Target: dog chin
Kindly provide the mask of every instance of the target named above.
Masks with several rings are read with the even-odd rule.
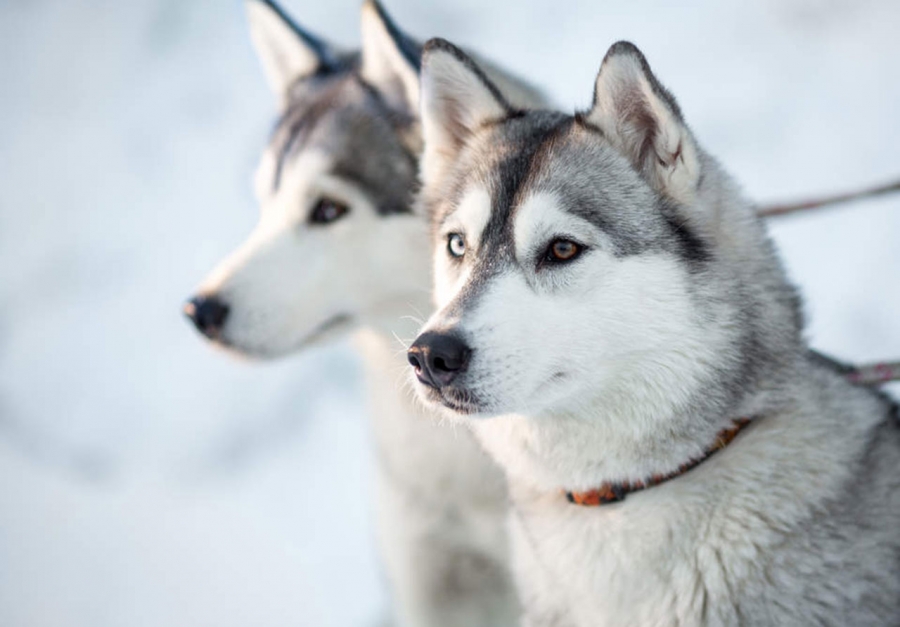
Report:
[[[287,355],[291,353],[293,349],[290,345],[280,346],[269,346],[248,344],[228,337],[225,333],[219,336],[210,340],[212,345],[232,356],[246,360],[257,361],[262,361],[273,360]]]

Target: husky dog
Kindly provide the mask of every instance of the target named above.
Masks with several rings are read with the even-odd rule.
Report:
[[[293,23],[281,9],[269,1],[247,1],[252,38],[280,107],[280,117],[256,174],[255,189],[262,209],[259,224],[244,244],[211,274],[185,309],[199,330],[212,340],[235,351],[264,358],[280,356],[355,331],[367,371],[378,463],[376,508],[378,540],[400,625],[431,626],[513,625],[519,610],[507,564],[505,532],[506,494],[502,475],[467,432],[453,433],[435,423],[398,383],[405,373],[405,356],[395,337],[414,337],[417,325],[404,317],[429,311],[429,244],[425,219],[411,210],[422,139],[418,122],[418,74],[421,46],[401,32],[374,0],[362,7],[362,51],[343,53]],[[490,70],[508,99],[523,105],[541,102],[537,91],[495,69]]]
[[[516,108],[466,55],[442,39],[425,45],[421,77],[423,138],[421,202],[432,217],[436,310],[408,352],[422,400],[467,424],[509,477],[513,563],[527,625],[565,627],[691,625],[900,625],[900,429],[896,409],[886,397],[848,383],[832,366],[810,356],[804,344],[799,298],[787,279],[762,223],[725,171],[700,147],[670,93],[657,81],[639,50],[625,41],[611,47],[598,73],[591,110],[574,116]]]

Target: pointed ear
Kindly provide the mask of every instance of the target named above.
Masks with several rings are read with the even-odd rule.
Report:
[[[270,0],[245,0],[246,7],[253,44],[262,63],[266,79],[282,106],[286,103],[290,87],[297,79],[336,69],[341,65],[338,53],[322,40],[300,27],[276,4]]]
[[[361,74],[363,78],[377,88],[391,106],[414,114],[418,111],[419,99],[419,74],[421,58],[421,46],[399,29],[377,0],[366,0],[361,9],[362,54]]]
[[[487,123],[506,117],[513,110],[498,89],[485,75],[472,59],[455,46],[442,39],[433,39],[424,44],[421,77],[421,102],[420,109],[424,148],[421,167],[423,183],[427,184],[437,179],[454,159],[459,150],[472,135]]]
[[[593,106],[585,119],[600,128],[609,141],[629,159],[634,166],[658,192],[689,206],[695,197],[700,176],[700,164],[696,145],[690,132],[684,123],[677,103],[668,91],[657,81],[642,53],[630,42],[618,42],[610,48],[600,68],[595,85]]]

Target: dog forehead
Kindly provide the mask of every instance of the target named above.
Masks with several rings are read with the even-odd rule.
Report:
[[[537,169],[549,146],[559,137],[565,134],[571,126],[573,118],[559,113],[543,111],[533,111],[514,115],[484,129],[460,151],[455,164],[452,182],[443,198],[435,198],[437,211],[433,214],[438,224],[444,224],[460,215],[479,216],[475,222],[483,245],[503,231],[522,191],[534,180],[532,172]],[[468,233],[470,238],[478,233]],[[487,208],[487,219],[483,218]]]
[[[706,254],[703,242],[689,230],[672,205],[655,191],[625,157],[597,130],[575,117],[536,112],[499,124],[478,141],[477,167],[470,168],[469,181],[475,181],[490,193],[490,216],[481,233],[479,255],[488,254],[497,262],[514,259],[519,244],[552,235],[544,231],[555,225],[563,234],[570,226],[577,232],[587,223],[597,229],[613,254],[620,256],[636,255],[655,250],[670,252],[686,259],[701,258]],[[526,220],[518,220],[524,209]]]
[[[472,189],[486,190],[490,208],[487,222],[482,217],[476,221],[478,234],[467,232],[467,240],[478,243],[479,255],[488,254],[497,260],[515,253],[517,215],[531,198],[538,199],[530,208],[528,223],[532,224],[543,214],[539,206],[546,205],[558,219],[570,214],[602,231],[616,253],[622,255],[639,254],[654,244],[668,246],[672,239],[684,241],[685,231],[675,222],[666,220],[659,208],[664,202],[624,157],[596,130],[575,117],[552,112],[535,111],[515,115],[484,130],[462,150],[457,160],[454,184],[444,198],[438,199],[439,223],[445,223],[449,216],[463,209],[474,212]],[[483,214],[484,196],[479,193],[478,213]]]
[[[270,148],[282,164],[287,164],[306,146],[313,143],[336,152],[347,149],[348,145],[363,145],[381,143],[390,138],[391,130],[387,111],[380,109],[377,93],[363,83],[350,71],[338,75],[307,79],[296,87],[288,105],[277,122],[270,140]]]
[[[491,198],[489,190],[486,186],[473,182],[461,195],[455,206],[455,210],[446,217],[445,228],[458,229],[464,232],[469,241],[478,241],[488,222],[491,212]]]
[[[400,135],[408,132],[413,122],[402,114],[388,108],[374,89],[363,81],[351,70],[340,75],[318,79],[301,89],[297,88],[291,102],[276,126],[268,150],[272,164],[272,189],[277,191],[284,177],[300,168],[303,155],[309,151],[330,155],[331,168],[329,173],[352,182],[372,197],[373,203],[380,214],[408,213],[411,209],[411,196],[417,172],[417,158]]]
[[[522,213],[528,214],[522,224],[534,225],[538,223],[567,222],[573,217],[598,229],[617,255],[640,254],[655,245],[667,245],[672,238],[681,239],[679,224],[672,224],[666,217],[674,218],[673,214],[665,212],[667,201],[653,190],[641,175],[621,153],[608,143],[600,132],[575,120],[571,130],[543,147],[539,159],[533,161],[529,176],[517,193],[511,216],[518,223]],[[516,223],[519,236],[529,230]]]

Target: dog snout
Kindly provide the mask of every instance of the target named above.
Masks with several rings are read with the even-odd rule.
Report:
[[[450,384],[466,368],[472,351],[463,340],[456,335],[448,333],[426,332],[417,338],[408,351],[408,359],[420,382],[434,388],[439,388]]]
[[[185,303],[183,310],[185,315],[192,321],[198,331],[210,338],[216,338],[220,333],[229,313],[229,306],[214,296],[195,296]]]

